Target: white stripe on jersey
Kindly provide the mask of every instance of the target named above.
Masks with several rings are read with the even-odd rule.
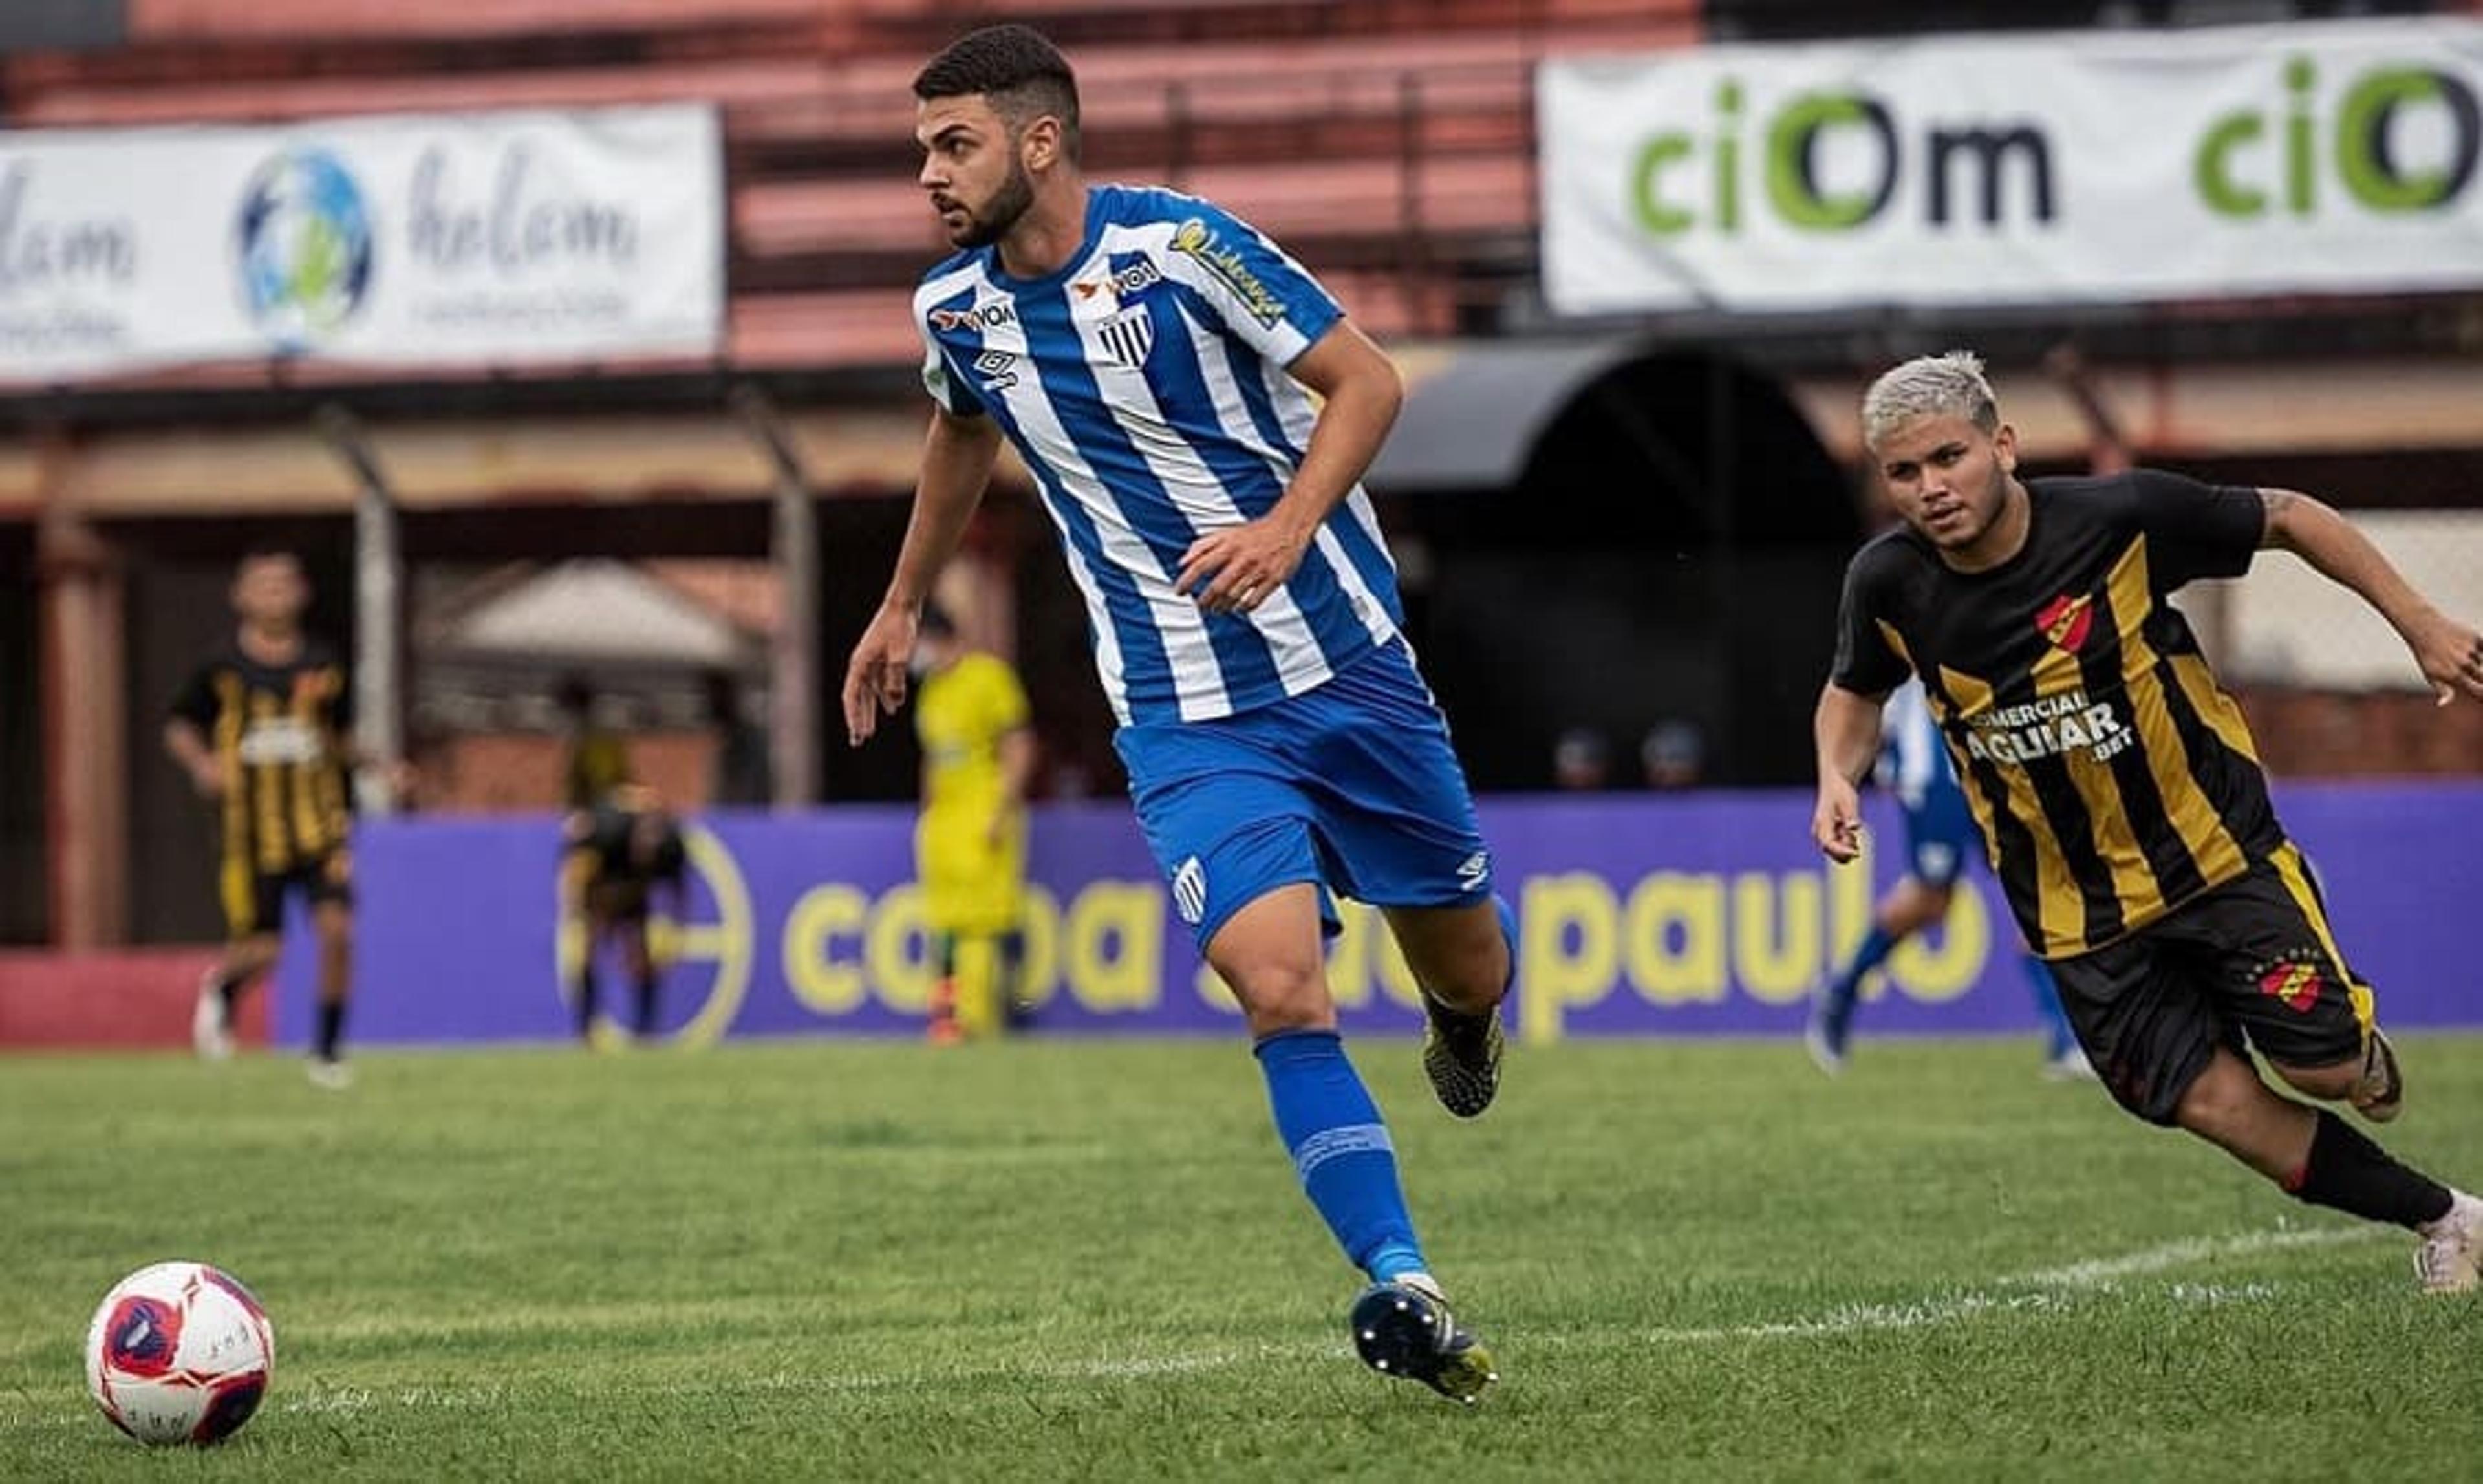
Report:
[[[1374,593],[1330,529],[1323,524],[1316,537],[1320,549],[1327,555],[1375,645],[1399,636],[1387,603]],[[1288,439],[1296,447],[1306,447],[1317,418],[1310,397],[1280,366],[1263,362],[1262,379]],[[1374,504],[1358,482],[1347,495],[1343,510],[1365,534],[1392,577],[1396,570],[1393,553],[1385,541]]]
[[[1942,765],[1940,751],[1944,746],[1919,679],[1909,681],[1890,694],[1883,712],[1882,782],[1909,809],[1920,808],[1936,781]]]
[[[1017,426],[1048,452],[1045,462],[1057,485],[1085,511],[1108,558],[1132,574],[1162,571],[1154,551],[1131,524],[1103,480],[1096,474],[1057,418],[1038,377],[1022,377],[1000,393]],[[1175,592],[1161,575],[1154,582],[1139,581],[1139,595],[1161,638],[1171,672],[1182,720],[1229,714],[1231,706],[1199,606]],[[1110,626],[1100,585],[1088,593],[1098,633]],[[1105,681],[1118,707],[1125,691],[1116,676]],[[1075,549],[1061,517],[1055,515],[1066,546]]]
[[[1133,720],[1127,697],[1126,665],[1117,632],[1109,623],[1090,624],[1098,677],[1118,724],[1128,727]],[[1090,614],[1104,613],[1108,606],[1100,583],[1051,500],[1036,500],[1055,523],[1073,583],[1079,590]]]
[[[1239,615],[1270,640],[1272,654],[1280,659],[1278,677],[1287,695],[1296,695],[1329,679],[1333,675],[1305,616],[1283,586],[1265,596],[1255,610]],[[1233,380],[1220,344],[1213,334],[1193,321],[1185,307],[1178,311],[1214,401],[1217,421],[1230,437],[1268,465],[1280,488],[1289,476],[1289,465],[1260,434]],[[1248,518],[1219,484],[1210,482],[1211,508],[1190,517],[1202,532],[1242,524]]]

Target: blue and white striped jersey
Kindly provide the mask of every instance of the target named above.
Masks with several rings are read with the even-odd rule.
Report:
[[[1878,766],[1878,780],[1909,812],[1920,811],[1937,791],[1961,791],[1946,746],[1918,679],[1909,679],[1890,694],[1883,709],[1882,752]]]
[[[1247,710],[1312,688],[1396,633],[1402,619],[1393,567],[1368,496],[1357,487],[1328,518],[1291,581],[1248,614],[1209,615],[1172,586],[1184,552],[1199,535],[1262,516],[1277,502],[1303,455],[1315,415],[1310,396],[1284,369],[1342,317],[1338,305],[1309,274],[1256,230],[1205,200],[1165,190],[1102,184],[1089,189],[1084,244],[1063,270],[1036,280],[1009,278],[990,247],[961,252],[931,270],[916,293],[915,314],[925,342],[924,384],[950,413],[990,413],[1032,471],[1087,609],[1099,676],[1120,722],[1200,721]]]

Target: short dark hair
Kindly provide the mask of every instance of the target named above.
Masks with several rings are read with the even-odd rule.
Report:
[[[1063,151],[1072,162],[1079,158],[1080,108],[1076,78],[1068,62],[1049,39],[1031,27],[1012,23],[980,28],[958,38],[924,66],[912,84],[915,96],[925,101],[980,94],[986,97],[1014,133],[1040,116],[1051,115],[1061,122]]]

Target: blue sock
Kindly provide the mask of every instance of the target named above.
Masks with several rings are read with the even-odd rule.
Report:
[[[2060,998],[2056,982],[2044,962],[2030,955],[2023,960],[2039,1016],[2044,1029],[2047,1060],[2057,1059],[2079,1046]]]
[[[1851,962],[1828,986],[1822,1014],[1834,1033],[1841,1036],[1847,1029],[1856,1007],[1861,979],[1884,961],[1894,949],[1897,940],[1876,924],[1869,931]]]
[[[1393,1144],[1375,1107],[1334,1031],[1299,1030],[1275,1033],[1258,1042],[1254,1049],[1266,1077],[1277,1130],[1295,1163],[1305,1191],[1348,1258],[1375,1282],[1387,1282],[1405,1273],[1427,1270],[1399,1182]]]

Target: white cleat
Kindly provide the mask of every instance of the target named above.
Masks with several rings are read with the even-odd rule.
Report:
[[[194,1050],[201,1061],[220,1062],[229,1059],[233,1049],[228,1008],[221,990],[218,969],[210,968],[201,977],[194,1009],[192,1026]]]
[[[1842,1074],[1847,1063],[1846,1051],[1832,1041],[1822,1017],[1815,1014],[1806,1019],[1802,1039],[1804,1047],[1810,1059],[1820,1072],[1831,1077]]]
[[[2082,1047],[2071,1046],[2056,1055],[2047,1058],[2042,1069],[2042,1078],[2052,1081],[2099,1081],[2098,1075]]]
[[[329,1060],[314,1057],[308,1064],[307,1074],[309,1081],[318,1088],[334,1092],[346,1090],[353,1085],[354,1078],[351,1067],[342,1060]]]
[[[2452,1207],[2442,1218],[2417,1230],[2422,1240],[2415,1255],[2415,1264],[2424,1291],[2430,1293],[2462,1293],[2474,1289],[2483,1279],[2483,1202],[2462,1192],[2454,1192]]]

